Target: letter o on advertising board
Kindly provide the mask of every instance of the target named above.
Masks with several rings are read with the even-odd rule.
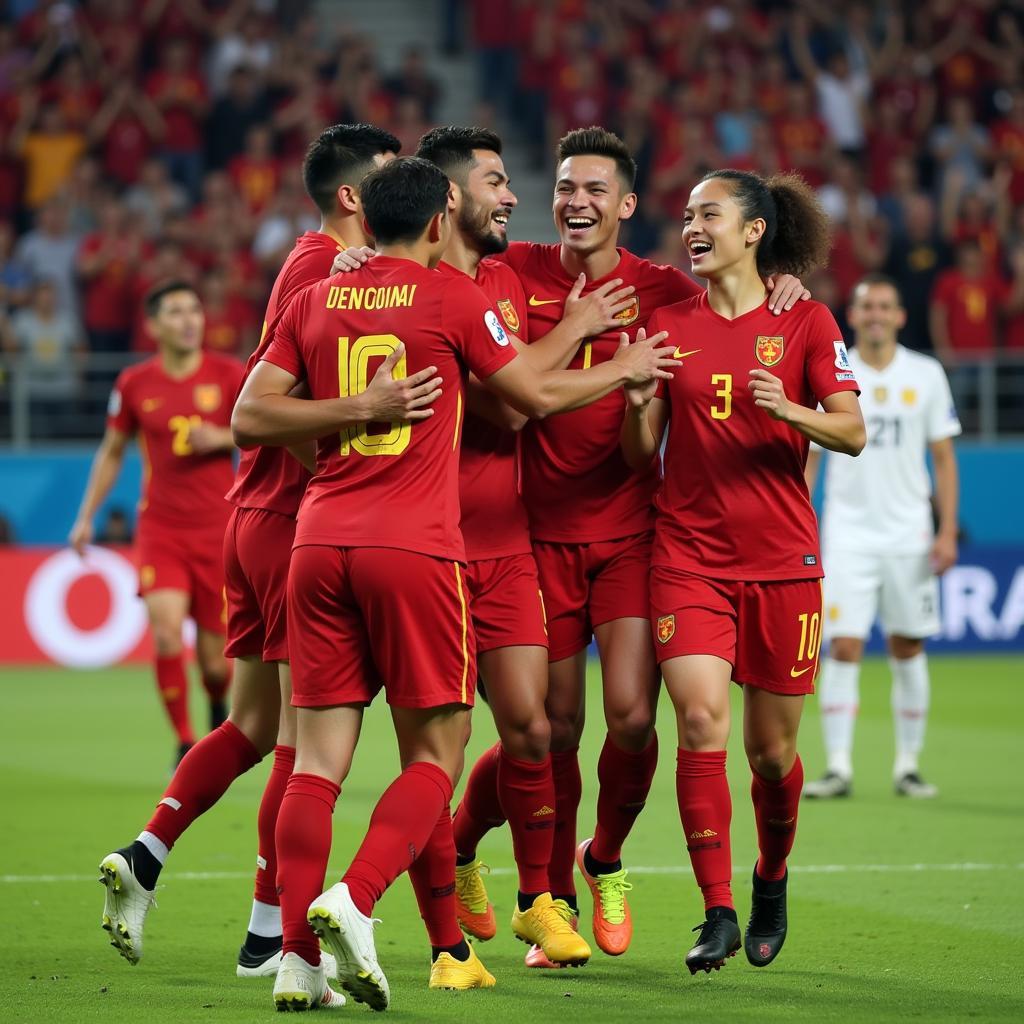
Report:
[[[147,627],[145,607],[137,597],[137,579],[135,567],[121,555],[103,548],[89,547],[85,561],[70,549],[57,552],[40,565],[30,581],[25,598],[25,620],[33,640],[44,653],[59,664],[77,668],[101,667],[120,661],[138,645]],[[105,622],[96,629],[84,630],[75,625],[69,617],[67,599],[71,588],[76,581],[88,575],[100,575],[110,594],[110,612]]]

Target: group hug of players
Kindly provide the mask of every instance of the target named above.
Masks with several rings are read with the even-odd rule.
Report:
[[[716,970],[743,945],[754,966],[770,964],[786,939],[787,861],[794,839],[804,772],[795,745],[805,695],[813,692],[822,632],[821,553],[803,472],[809,445],[857,456],[866,441],[855,376],[835,320],[797,281],[828,257],[827,217],[801,180],[728,170],[710,173],[691,192],[681,231],[701,288],[680,270],[639,259],[616,245],[620,225],[635,210],[634,161],[619,138],[597,127],[570,132],[559,145],[553,209],[560,245],[508,242],[507,222],[516,204],[493,132],[452,126],[429,131],[413,157],[397,157],[399,141],[371,125],[329,127],[309,148],[303,174],[323,225],[298,239],[272,290],[262,342],[245,368],[202,349],[202,306],[189,285],[166,283],[146,300],[160,355],[122,373],[72,541],[81,548],[131,435],[139,434],[147,464],[138,530],[139,584],[153,623],[159,685],[174,723],[187,730],[180,625],[187,614],[198,623],[197,659],[215,697],[233,658],[231,714],[198,743],[179,730],[184,757],[139,839],[102,859],[103,925],[121,956],[137,964],[158,875],[175,841],[242,774],[273,750],[275,759],[260,808],[255,900],[237,974],[274,977],[277,1009],[336,1008],[345,1002],[330,980],[377,1011],[391,998],[373,943],[373,908],[392,881],[408,870],[433,951],[429,986],[462,990],[495,984],[462,932],[484,941],[497,932],[476,849],[485,832],[508,822],[519,876],[512,932],[529,946],[527,967],[582,966],[592,951],[579,931],[575,869],[591,891],[593,940],[606,955],[625,954],[633,934],[622,848],[650,790],[658,756],[654,714],[662,679],[677,715],[677,799],[687,849],[706,912],[685,964],[691,972]],[[334,811],[368,705],[382,687],[391,710],[403,769],[377,802],[365,838],[341,880],[323,892]],[[743,727],[758,840],[749,923],[741,936],[733,900],[727,750],[730,682],[743,686]],[[599,765],[595,834],[576,845],[587,647],[597,640],[607,732]],[[500,741],[473,766],[458,810],[451,815],[477,682],[483,680]],[[232,442],[244,449],[233,483]]]

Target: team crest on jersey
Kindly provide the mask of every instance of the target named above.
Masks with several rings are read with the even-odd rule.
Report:
[[[917,393],[915,389],[911,388],[904,388],[901,394],[901,398],[904,404],[908,406],[912,406],[916,403],[917,397]]]
[[[888,388],[880,386],[873,389],[873,395],[876,402],[880,404],[886,402],[888,395]]]
[[[195,386],[193,393],[194,406],[201,412],[208,413],[215,411],[221,404],[222,398],[221,389],[218,384],[200,384]]]
[[[755,343],[755,356],[762,365],[770,367],[779,363],[783,357],[784,351],[784,336],[757,336]]]
[[[634,297],[629,306],[625,309],[615,314],[614,318],[618,323],[618,327],[626,327],[634,323],[639,317],[640,310],[638,297]]]
[[[497,301],[497,306],[508,328],[514,333],[518,332],[520,328],[520,320],[517,312],[511,300],[506,298]]]
[[[660,643],[664,644],[671,640],[675,632],[675,618],[674,614],[659,617],[657,621],[657,636]]]

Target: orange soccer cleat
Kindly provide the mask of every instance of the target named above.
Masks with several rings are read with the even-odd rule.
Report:
[[[580,844],[576,853],[576,863],[592,894],[594,907],[592,921],[594,937],[599,948],[608,955],[617,956],[626,951],[632,938],[632,922],[626,894],[633,886],[626,881],[627,873],[625,869],[602,875],[590,875],[585,866],[584,855],[593,839],[587,839]]]

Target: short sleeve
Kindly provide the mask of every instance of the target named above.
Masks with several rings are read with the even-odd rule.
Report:
[[[304,312],[308,304],[301,292],[289,305],[285,312],[272,327],[270,340],[262,356],[262,360],[277,366],[298,379],[305,377],[305,368],[298,342],[298,336]]]
[[[859,394],[859,386],[852,368],[841,332],[831,312],[823,304],[817,303],[811,308],[806,327],[805,373],[812,393],[819,403],[830,395],[843,391],[851,391]]]
[[[126,435],[132,435],[136,432],[138,424],[131,401],[130,378],[123,371],[116,380],[108,401],[106,423],[107,427],[115,429]]]
[[[482,290],[470,281],[454,280],[446,290],[442,304],[442,321],[445,332],[468,367],[479,379],[484,380],[516,358],[517,353],[498,315],[492,308]]]
[[[926,428],[928,442],[935,442],[962,434],[962,429],[946,375],[941,365],[936,361],[932,367],[933,381],[929,393]]]

